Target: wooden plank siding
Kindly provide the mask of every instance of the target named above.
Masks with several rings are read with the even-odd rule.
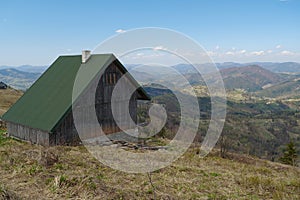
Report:
[[[11,136],[17,139],[28,141],[34,144],[40,144],[45,146],[49,146],[49,134],[46,132],[28,127],[22,125],[9,122],[7,122],[7,131],[9,134],[9,136]]]

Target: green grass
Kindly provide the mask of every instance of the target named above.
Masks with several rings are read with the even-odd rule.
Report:
[[[7,193],[23,199],[93,199],[150,199],[155,197],[159,199],[300,199],[300,169],[243,155],[232,154],[230,159],[225,159],[218,157],[218,151],[202,159],[196,154],[197,149],[192,148],[170,166],[152,173],[151,177],[154,188],[152,187],[147,174],[129,174],[114,170],[98,162],[82,147],[56,147],[46,148],[9,139],[5,139],[0,147],[0,168],[1,186],[0,197]],[[50,151],[58,156],[58,161],[50,166],[44,166],[40,161],[40,151]]]
[[[1,129],[0,130],[0,145],[5,144],[5,142],[9,140],[5,135],[6,131],[7,130]]]

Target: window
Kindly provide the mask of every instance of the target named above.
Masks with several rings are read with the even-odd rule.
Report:
[[[113,82],[115,85],[117,81],[116,80],[116,73],[113,73]]]
[[[110,73],[109,76],[109,84],[112,85],[113,83],[112,77],[112,73]]]
[[[102,81],[108,85],[113,85],[117,83],[117,74],[115,73],[106,73],[104,77],[105,79]]]

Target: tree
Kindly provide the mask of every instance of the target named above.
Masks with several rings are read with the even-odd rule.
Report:
[[[227,156],[227,152],[229,147],[229,140],[227,135],[222,134],[220,137],[219,141],[220,145],[220,154],[222,158],[225,158]]]
[[[298,158],[297,151],[295,145],[293,141],[292,141],[286,145],[286,147],[283,152],[283,156],[279,159],[282,163],[294,166],[296,165],[297,156]]]
[[[227,153],[229,149],[232,144],[233,141],[229,139],[229,136],[232,130],[232,127],[231,127],[226,124],[225,124],[221,135],[219,139],[220,150],[220,154],[222,158],[225,158],[227,155]]]

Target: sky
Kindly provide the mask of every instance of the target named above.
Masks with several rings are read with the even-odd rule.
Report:
[[[150,1],[140,0],[117,1],[113,0],[102,1],[98,0],[51,0],[46,1],[20,0],[0,1],[0,65],[50,65],[59,55],[72,54],[80,54],[82,49],[93,49],[100,43],[111,36],[125,32],[131,29],[146,27],[159,27],[171,29],[182,33],[197,41],[207,52],[215,62],[248,62],[261,61],[280,62],[291,61],[300,62],[300,0],[184,0],[154,0]]]

